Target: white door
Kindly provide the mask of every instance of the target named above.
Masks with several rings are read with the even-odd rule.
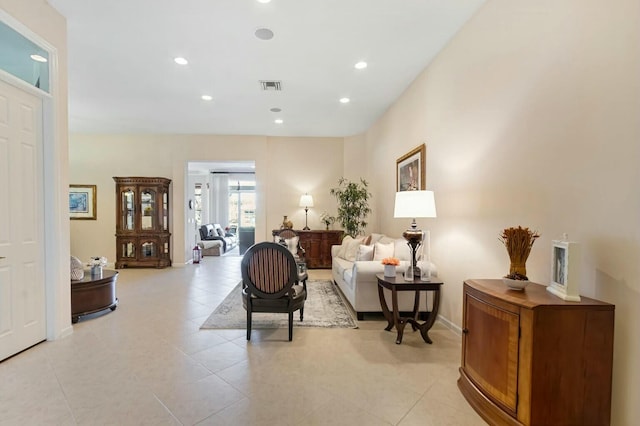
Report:
[[[42,152],[42,100],[0,80],[0,361],[46,339],[43,220],[44,211]]]

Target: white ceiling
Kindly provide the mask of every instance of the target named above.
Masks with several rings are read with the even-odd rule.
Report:
[[[273,0],[267,4],[251,0],[47,0],[68,19],[70,126],[72,132],[107,133],[156,133],[235,134],[284,136],[347,136],[363,132],[385,111],[482,4],[485,0]],[[282,92],[262,91],[258,80],[281,80]],[[260,40],[253,33],[259,28],[270,28],[276,35],[269,41]],[[189,66],[180,66],[172,61],[177,55],[189,59]],[[368,68],[356,71],[354,63],[366,60]],[[212,95],[210,103],[200,99],[203,94]],[[340,104],[341,97],[350,97],[351,103]],[[274,124],[276,118],[284,119],[284,124]],[[283,109],[280,113],[270,112],[275,107]]]

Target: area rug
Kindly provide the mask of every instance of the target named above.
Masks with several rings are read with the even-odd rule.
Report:
[[[308,280],[307,285],[307,299],[305,303],[303,321],[299,322],[299,311],[294,312],[294,327],[339,328],[358,328],[356,322],[335,286],[331,281],[317,280]],[[242,305],[241,284],[239,283],[213,312],[200,328],[205,329],[246,329],[246,311]],[[288,315],[284,313],[253,313],[252,328],[257,329],[282,328],[288,327]]]

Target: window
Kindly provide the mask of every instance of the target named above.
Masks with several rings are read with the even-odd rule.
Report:
[[[256,205],[255,188],[255,178],[251,175],[238,180],[234,182],[229,181],[229,222],[230,226],[236,225],[238,227],[255,227],[255,209]]]
[[[195,221],[198,228],[202,225],[202,184],[196,182],[194,192],[194,209]]]

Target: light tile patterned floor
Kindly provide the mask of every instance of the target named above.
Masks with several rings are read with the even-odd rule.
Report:
[[[437,322],[430,333],[434,345],[425,344],[418,333],[406,332],[402,346],[394,344],[395,334],[382,330],[386,324],[379,320],[359,321],[360,329],[294,329],[294,342],[287,342],[287,330],[254,330],[250,343],[245,340],[245,330],[199,330],[200,325],[238,282],[240,257],[227,255],[220,257],[205,257],[201,264],[165,269],[121,269],[117,287],[119,305],[116,311],[81,319],[71,336],[54,342],[45,342],[0,364],[0,425],[195,425],[485,425],[468,405],[456,387],[460,354],[460,338]],[[329,270],[311,270],[311,279],[330,279]]]

